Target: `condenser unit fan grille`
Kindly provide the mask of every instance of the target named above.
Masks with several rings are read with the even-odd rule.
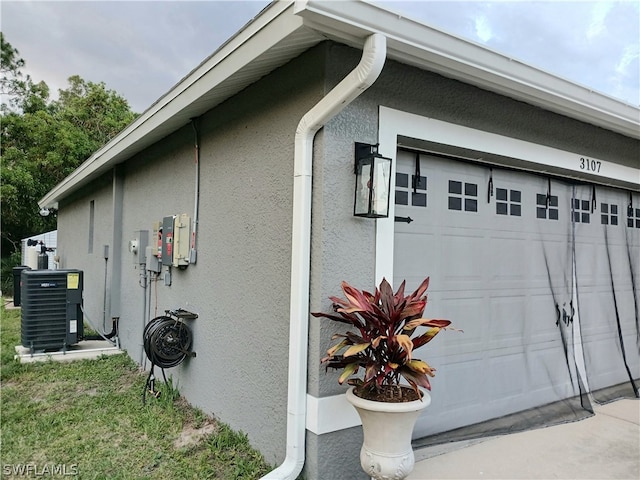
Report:
[[[33,350],[61,349],[74,344],[82,339],[82,272],[77,270],[23,270],[21,274],[21,299],[22,304],[21,335],[22,345]]]

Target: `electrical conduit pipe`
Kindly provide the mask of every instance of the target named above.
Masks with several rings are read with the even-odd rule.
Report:
[[[306,415],[309,300],[311,213],[313,142],[315,135],[323,125],[360,95],[375,82],[382,70],[386,57],[386,36],[375,32],[366,39],[361,60],[355,69],[304,115],[297,127],[295,137],[292,232],[292,254],[288,382],[287,431],[287,443],[286,458],[282,464],[262,478],[266,480],[279,479],[295,480],[302,470],[305,460]]]

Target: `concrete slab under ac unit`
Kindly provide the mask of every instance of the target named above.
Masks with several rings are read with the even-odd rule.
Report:
[[[124,351],[105,340],[86,340],[67,348],[66,351],[61,350],[55,351],[37,351],[32,353],[30,349],[21,345],[15,346],[16,355],[13,357],[23,363],[31,363],[41,361],[69,361],[85,359],[95,359],[103,355],[111,355],[124,353]]]

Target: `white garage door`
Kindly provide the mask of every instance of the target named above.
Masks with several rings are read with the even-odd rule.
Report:
[[[640,293],[637,276],[640,272],[640,210],[637,198],[628,192],[610,189],[580,186],[575,188],[574,216],[576,263],[576,276],[582,343],[588,383],[597,401],[608,401],[607,393],[600,391],[609,386],[640,378],[640,345],[638,309],[640,302]]]
[[[573,186],[539,176],[399,150],[397,158],[394,269],[395,283],[406,278],[409,288],[415,288],[425,276],[431,276],[426,317],[448,318],[465,333],[445,332],[415,354],[438,370],[432,382],[432,403],[418,422],[414,436],[420,437],[476,423],[575,396],[580,393],[576,363],[584,370],[584,361],[574,356],[574,340],[581,337],[574,327],[578,301],[576,280],[588,279],[589,287],[611,296],[611,280],[604,286],[603,274],[608,268],[597,268],[573,275],[574,196],[579,200],[577,215],[586,214],[600,225],[600,198],[593,213],[592,189],[577,190]],[[596,323],[591,331],[582,332],[584,339],[600,344],[606,339],[615,342],[616,331]],[[600,368],[603,380],[598,387],[612,385],[611,371],[616,370],[616,381],[625,381],[625,374],[610,361],[606,367],[587,360],[587,367]],[[620,199],[602,198],[603,203],[619,205],[619,224],[625,220]],[[622,260],[622,247],[614,251],[621,270],[629,271],[628,261]],[[579,241],[592,246],[594,240],[585,233],[577,232]],[[593,256],[603,263],[602,252],[580,250],[582,255]],[[631,283],[622,273],[618,281],[627,282],[631,292]],[[630,338],[637,331],[632,324],[627,332]],[[600,347],[608,352],[611,345]],[[401,220],[412,218],[410,224]],[[592,285],[595,276],[599,283]],[[622,234],[616,241],[622,243]]]

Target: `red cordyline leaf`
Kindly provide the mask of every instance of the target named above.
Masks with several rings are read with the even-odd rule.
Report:
[[[450,326],[451,322],[450,320],[442,319],[429,319],[428,322],[423,323],[422,325],[432,327],[436,327],[445,329],[445,328],[449,329],[458,330]]]
[[[408,335],[396,335],[393,340],[405,351],[407,360],[411,360],[412,351],[414,347],[413,343]]]
[[[369,342],[365,343],[362,343],[356,344],[350,347],[344,352],[343,356],[345,357],[349,357],[357,354],[365,350],[370,346]]]
[[[364,290],[362,290],[362,293],[365,297],[369,303],[376,303],[375,296],[369,292]]]
[[[406,280],[403,280],[400,286],[395,294],[395,301],[396,305],[398,305],[405,300],[404,292],[406,284]]]
[[[439,319],[435,319],[417,318],[419,319],[414,319],[406,323],[404,328],[407,330],[414,329],[419,326],[435,327],[442,328],[449,326],[451,322],[449,320]]]
[[[364,311],[370,311],[370,304],[365,295],[359,290],[349,285],[347,282],[343,281],[342,284],[342,288],[348,302],[350,302],[349,307],[357,307]]]
[[[380,294],[380,304],[382,311],[391,317],[395,314],[394,302],[394,295],[393,290],[386,278],[383,278],[379,288]]]
[[[364,337],[366,330],[362,324],[361,320],[357,316],[349,314],[341,314],[341,316],[319,312],[311,312],[311,315],[315,317],[321,317],[328,318],[335,321],[342,323],[348,324],[356,327]]]
[[[359,367],[356,363],[352,363],[345,366],[344,371],[339,378],[338,382],[341,384],[350,376],[353,374],[357,373]]]
[[[420,285],[407,299],[408,302],[412,301],[416,299],[421,299],[428,288],[430,279],[430,277],[426,277]]]
[[[422,335],[419,336],[412,339],[413,344],[415,349],[419,348],[432,340],[442,328],[435,327],[430,329]]]
[[[354,324],[351,320],[344,316],[339,316],[337,315],[320,312],[311,312],[311,315],[315,317],[324,317],[338,322],[350,324]]]
[[[431,367],[425,362],[421,360],[417,359],[409,360],[405,365],[411,370],[419,374],[425,374],[434,378],[435,374],[435,369]]]
[[[330,358],[334,356],[338,352],[342,349],[350,344],[346,339],[344,340],[343,340],[329,349],[328,348],[327,353],[328,357],[324,357],[326,358]]]
[[[366,339],[352,332],[348,332],[345,334],[345,338],[348,338],[351,342],[356,343],[364,343]]]
[[[426,301],[418,300],[419,301],[414,301],[406,305],[406,306],[401,312],[401,318],[404,319],[411,318],[422,314],[426,306]]]
[[[348,307],[349,305],[345,300],[338,297],[332,296],[329,297],[329,299],[334,303],[332,304],[337,304],[341,305],[345,307]]]
[[[431,391],[431,385],[429,380],[427,376],[423,374],[418,374],[414,372],[407,368],[402,368],[400,373],[412,386],[418,395],[420,395],[419,391],[417,387],[418,385]]]
[[[342,313],[348,314],[355,313],[363,312],[364,310],[361,308],[356,306],[352,306],[352,307],[345,308],[341,308],[337,309],[337,312]]]
[[[364,381],[366,383],[371,382],[377,375],[379,371],[379,366],[376,364],[371,362],[367,364],[365,372]]]

